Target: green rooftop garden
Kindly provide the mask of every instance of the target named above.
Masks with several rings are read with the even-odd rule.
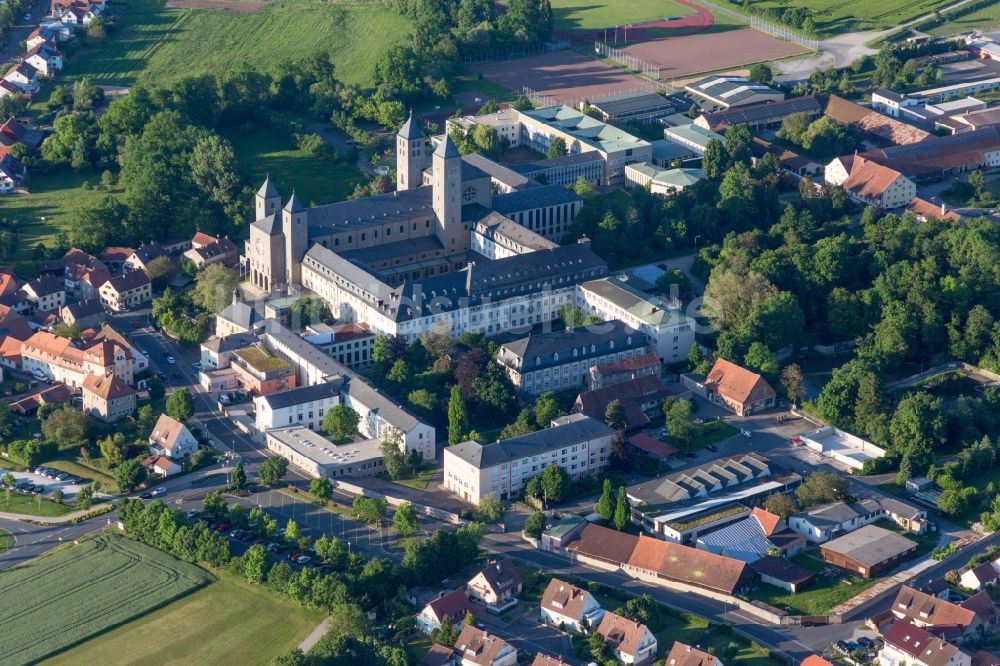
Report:
[[[690,520],[678,522],[670,523],[670,527],[680,532],[684,532],[693,529],[719,521],[737,516],[744,513],[748,513],[748,509],[741,505],[735,505]]]
[[[260,372],[270,372],[285,369],[291,369],[292,365],[285,359],[275,355],[265,348],[257,346],[253,346],[237,350],[235,354],[253,368]]]

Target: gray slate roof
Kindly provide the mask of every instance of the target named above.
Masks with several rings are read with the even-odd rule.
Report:
[[[560,424],[525,435],[484,445],[471,441],[464,442],[446,449],[477,468],[487,468],[506,462],[610,435],[616,432],[602,422],[579,414],[573,414],[560,419]]]
[[[560,185],[546,185],[494,196],[492,202],[494,210],[509,217],[513,214],[522,211],[561,204],[577,202],[583,199],[567,188]]]
[[[407,119],[398,132],[399,137],[409,140],[418,139],[423,137],[423,133],[414,121],[412,110],[411,110]]]
[[[279,196],[279,194],[268,175],[262,185],[257,192],[257,195],[263,198],[271,198]]]
[[[268,394],[261,398],[273,409],[280,409],[338,396],[344,383],[342,379],[319,384],[300,387]]]
[[[576,361],[581,361],[611,353],[639,349],[647,344],[646,336],[618,320],[574,329],[532,335],[501,345],[501,358],[504,362],[526,372]],[[572,354],[574,350],[578,350],[577,355]]]
[[[248,330],[253,329],[260,321],[260,317],[252,306],[242,301],[236,300],[216,315],[231,322],[235,325]]]
[[[898,556],[916,547],[916,543],[896,533],[874,525],[868,525],[822,545],[820,549],[842,554],[864,565],[871,567]]]
[[[443,157],[447,159],[460,157],[460,153],[449,135],[445,134],[444,140],[440,142],[435,151],[435,155]]]

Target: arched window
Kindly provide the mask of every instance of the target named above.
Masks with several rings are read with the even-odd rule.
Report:
[[[463,201],[466,203],[471,203],[476,197],[476,189],[470,186],[465,189],[463,193]]]

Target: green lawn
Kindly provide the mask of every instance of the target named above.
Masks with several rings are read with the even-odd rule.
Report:
[[[953,4],[953,0],[881,0],[875,3],[868,0],[760,0],[752,4],[758,10],[776,9],[780,12],[790,8],[805,8],[810,9],[818,31],[824,35],[830,35],[856,31],[885,29],[897,26],[904,22],[930,13],[937,9]],[[746,11],[743,7],[729,0],[716,0],[719,4],[731,6],[739,11]]]
[[[16,222],[20,228],[20,245],[18,259],[24,261],[30,260],[32,249],[40,242],[52,245],[61,226],[65,225],[74,211],[105,196],[106,192],[96,189],[84,189],[84,182],[96,187],[100,180],[100,174],[95,172],[81,173],[69,171],[60,171],[53,174],[30,173],[29,195],[17,194],[0,197],[0,219],[7,219]]]
[[[5,629],[0,634],[0,659],[4,663],[30,663],[55,653],[182,596],[210,582],[212,578],[208,573],[148,546],[117,536],[109,535],[86,541],[31,561],[25,565],[0,575],[0,625]],[[178,636],[185,640],[191,637],[174,631],[162,631],[148,635],[113,658],[105,659],[106,663],[119,663],[123,656],[166,636]],[[101,663],[92,659],[87,663]]]
[[[13,536],[9,533],[1,529],[0,530],[0,554],[11,548],[15,545],[15,540]]]
[[[692,437],[689,449],[699,449],[711,444],[722,441],[739,434],[739,429],[724,421],[712,421],[696,426],[692,430]]]
[[[138,82],[164,83],[189,75],[222,72],[237,65],[248,64],[265,71],[287,62],[308,57],[319,52],[329,52],[336,66],[338,78],[349,83],[370,84],[377,58],[389,47],[404,38],[410,28],[408,20],[393,11],[390,5],[370,0],[285,0],[265,2],[257,13],[211,10],[165,9],[163,0],[135,0],[120,6],[122,14],[119,28],[107,41],[69,60],[64,73],[70,76],[91,75],[101,83],[128,85]]]
[[[694,13],[690,8],[670,0],[600,0],[596,2],[582,3],[577,0],[552,0],[551,3],[557,28],[565,30],[592,30],[670,17],[688,16]]]
[[[62,516],[74,511],[74,507],[64,504],[57,503],[39,496],[28,495],[12,491],[2,490],[0,494],[0,511],[46,517],[55,517]]]
[[[268,174],[284,198],[290,197],[293,189],[304,205],[309,206],[325,204],[345,200],[358,183],[365,183],[368,179],[351,164],[335,164],[328,159],[312,155],[295,147],[287,136],[261,125],[253,125],[249,130],[229,129],[222,134],[232,143],[241,175],[256,189]]]
[[[813,615],[823,615],[839,604],[855,596],[878,582],[879,578],[865,579],[848,576],[826,576],[820,573],[829,566],[816,557],[802,554],[791,559],[796,563],[819,573],[813,583],[798,593],[790,593],[783,589],[767,584],[759,583],[748,597],[759,600],[796,614]]]
[[[223,572],[219,580],[193,593],[47,660],[47,664],[141,664],[148,666],[163,664],[270,664],[273,658],[296,646],[323,618],[320,612],[300,607],[259,586],[252,586]]]
[[[930,34],[937,36],[948,36],[975,30],[994,28],[1000,24],[1000,3],[991,3],[966,14],[947,21],[929,31]],[[949,17],[951,13],[944,13],[945,18]]]
[[[418,490],[425,490],[435,471],[434,469],[425,469],[420,471],[413,477],[406,479],[399,479],[392,481],[393,483]]]

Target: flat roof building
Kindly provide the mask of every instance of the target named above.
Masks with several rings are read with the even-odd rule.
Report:
[[[335,445],[328,439],[304,426],[295,425],[289,427],[272,429],[264,433],[267,449],[287,459],[290,463],[315,478],[325,478],[330,479],[347,476],[360,477],[374,475],[384,470],[382,453],[380,449],[381,441],[376,439],[340,446]]]
[[[780,101],[784,99],[784,93],[765,85],[756,83],[742,77],[710,76],[687,85],[685,89],[701,107],[711,111],[772,101]]]
[[[664,96],[656,93],[639,91],[593,99],[589,100],[589,106],[597,111],[601,115],[604,122],[633,120],[640,121],[648,121],[671,113],[674,109],[674,105]]]

